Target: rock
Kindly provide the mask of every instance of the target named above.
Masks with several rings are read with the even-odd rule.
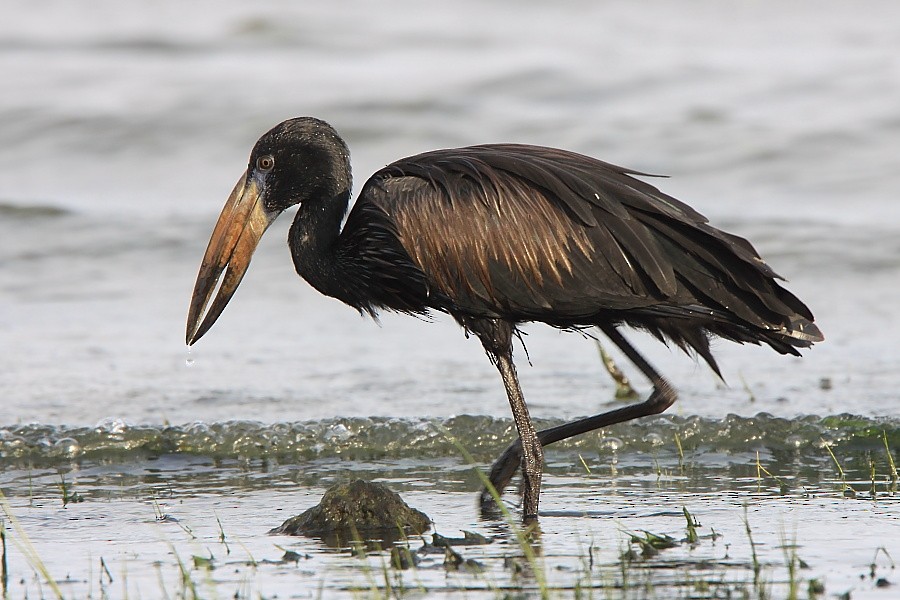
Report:
[[[359,479],[353,482],[336,484],[326,491],[320,503],[299,515],[286,520],[283,524],[268,533],[275,534],[320,536],[344,540],[365,539],[375,536],[407,534],[418,534],[427,531],[431,524],[430,518],[422,512],[408,506],[397,493],[382,484],[369,482]]]

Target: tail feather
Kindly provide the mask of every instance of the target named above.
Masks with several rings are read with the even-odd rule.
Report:
[[[719,367],[711,352],[708,338],[716,336],[742,344],[767,345],[781,354],[800,356],[799,348],[808,348],[814,343],[824,341],[824,336],[813,322],[799,315],[793,315],[789,321],[790,325],[780,328],[764,329],[752,324],[736,321],[724,314],[698,307],[682,307],[669,306],[648,308],[637,314],[633,313],[622,320],[630,326],[645,330],[664,342],[672,342],[687,353],[694,352],[703,359],[718,376],[722,377]]]
[[[804,317],[794,316],[790,322],[790,326],[782,331],[783,334],[800,341],[804,342],[802,347],[809,347],[811,344],[824,341],[824,336],[818,327],[811,321]]]

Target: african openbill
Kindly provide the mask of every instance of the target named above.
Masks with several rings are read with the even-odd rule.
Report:
[[[256,245],[270,223],[285,209],[299,204],[288,239],[297,272],[319,291],[373,316],[381,309],[421,315],[433,310],[449,313],[466,331],[476,335],[502,377],[520,438],[492,465],[491,482],[501,491],[522,464],[525,520],[537,517],[544,445],[604,426],[662,412],[676,400],[675,389],[620,335],[619,325],[636,327],[698,354],[719,374],[707,340],[713,335],[741,343],[767,344],[782,355],[824,340],[806,305],[776,282],[777,276],[747,240],[711,227],[700,213],[634,176],[643,174],[565,150],[516,144],[495,144],[431,151],[394,162],[369,177],[352,207],[349,149],[330,124],[310,117],[283,121],[260,138],[215,227],[199,271],[188,315],[186,341],[192,345],[213,325],[240,283]],[[654,390],[644,402],[538,432],[531,422],[512,359],[512,338],[520,323],[539,321],[564,330],[597,326],[650,379]],[[214,300],[203,316],[223,271],[224,276]]]

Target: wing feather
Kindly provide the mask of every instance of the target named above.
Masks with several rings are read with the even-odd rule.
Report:
[[[751,336],[743,327],[785,331],[804,330],[813,339],[817,333],[807,307],[773,280],[777,277],[745,239],[711,228],[702,214],[632,175],[645,175],[568,151],[523,145],[504,144],[435,151],[403,159],[380,170],[367,181],[351,214],[367,204],[379,206],[413,265],[426,276],[437,309],[474,315],[501,317],[512,321],[541,320],[562,326],[586,325],[635,308],[656,319],[678,315],[687,320],[723,323],[734,321],[739,325],[720,326],[722,334],[740,341]],[[704,354],[709,348],[687,329],[670,335]],[[649,327],[670,336],[663,325]]]

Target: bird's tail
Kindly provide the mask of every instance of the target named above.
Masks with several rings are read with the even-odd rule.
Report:
[[[799,348],[808,348],[814,343],[824,341],[824,335],[812,321],[796,313],[780,328],[763,329],[755,325],[733,320],[724,314],[697,307],[653,307],[651,316],[645,314],[636,319],[634,314],[623,320],[633,327],[646,330],[662,341],[670,341],[688,353],[692,351],[702,358],[716,374],[721,375],[718,365],[711,352],[709,341],[710,336],[718,336],[738,343],[765,344],[782,354],[800,356]]]
[[[791,320],[789,326],[784,329],[782,333],[786,336],[797,341],[796,345],[800,347],[808,347],[815,343],[824,341],[824,336],[818,327],[811,321],[802,316],[796,315]]]

